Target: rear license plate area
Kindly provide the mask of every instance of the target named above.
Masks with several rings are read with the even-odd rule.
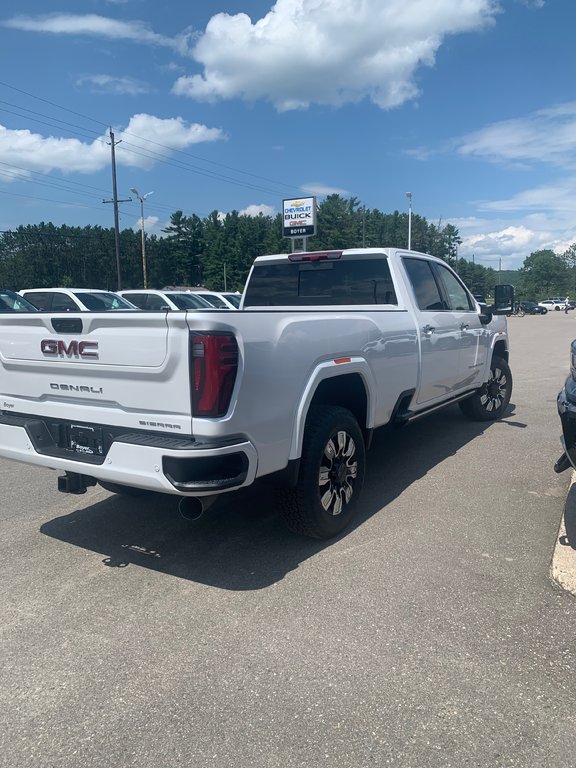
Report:
[[[72,424],[68,426],[67,447],[76,453],[85,455],[100,456],[104,455],[103,435],[103,431],[101,427],[94,427],[87,425],[80,425]]]

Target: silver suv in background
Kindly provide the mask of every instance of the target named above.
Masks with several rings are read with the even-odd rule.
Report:
[[[97,289],[69,288],[37,288],[20,290],[19,294],[32,304],[39,310],[56,312],[103,311],[134,310],[136,307],[118,294],[113,292]]]
[[[230,299],[228,293],[224,293],[202,289],[195,290],[193,292],[208,301],[213,307],[221,309],[239,309]]]
[[[194,294],[200,296],[214,308],[223,309],[238,309],[242,295],[226,291],[225,292],[213,291],[203,287],[166,286],[162,291],[179,291]]]
[[[119,295],[129,301],[141,310],[151,311],[182,310],[199,309],[210,310],[215,307],[201,296],[193,292],[181,290],[175,290],[133,289],[120,291]]]

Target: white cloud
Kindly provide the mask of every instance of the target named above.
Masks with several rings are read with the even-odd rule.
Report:
[[[566,212],[573,218],[574,204],[576,197],[576,177],[569,177],[558,180],[557,182],[526,189],[507,199],[488,201],[482,201],[477,204],[478,210],[505,212],[528,211],[541,211]]]
[[[161,232],[161,227],[158,226],[160,219],[156,216],[144,216],[144,229],[146,235],[157,234]],[[133,224],[132,229],[136,232],[141,232],[141,220],[139,216],[137,222]]]
[[[206,101],[235,98],[251,101],[262,99],[272,102],[278,110],[307,108],[312,102],[336,106],[368,98],[381,109],[395,107],[419,95],[414,77],[419,66],[433,66],[437,50],[447,36],[480,30],[492,23],[498,10],[496,0],[469,0],[457,3],[452,0],[421,0],[408,3],[404,0],[365,0],[359,3],[352,0],[277,0],[270,12],[254,23],[244,12],[232,16],[224,13],[213,16],[192,50],[192,55],[204,68],[203,73],[179,78],[174,85],[174,93]]]
[[[344,195],[349,195],[348,190],[341,188],[327,185],[320,182],[308,182],[301,185],[300,192],[319,197],[326,196],[333,194]]]
[[[558,166],[576,168],[576,102],[569,102],[535,112],[522,118],[498,122],[455,141],[457,152],[462,155],[484,158],[494,161],[521,164],[546,163]]]
[[[180,35],[174,38],[167,37],[153,32],[147,24],[141,21],[124,21],[93,14],[78,15],[74,14],[61,14],[56,13],[38,16],[17,16],[1,22],[2,26],[23,31],[64,35],[82,35],[94,37],[101,37],[112,40],[126,40],[137,43],[171,48],[184,53],[187,48],[190,33],[187,29]]]
[[[26,171],[92,173],[108,166],[110,162],[110,152],[107,135],[90,142],[83,142],[74,138],[45,137],[25,129],[13,130],[0,125],[0,162],[7,164],[3,169],[12,167],[13,179],[29,175]],[[152,167],[160,160],[171,155],[173,150],[182,150],[197,143],[221,140],[226,138],[221,130],[198,124],[189,124],[181,118],[163,119],[148,114],[139,114],[132,117],[123,132],[119,128],[115,138],[123,137],[123,141],[116,150],[116,160],[119,165],[148,169]],[[14,166],[28,170],[17,170]]]
[[[550,249],[561,255],[576,239],[576,226],[568,216],[555,218],[548,215],[531,214],[512,225],[504,220],[475,218],[450,219],[450,223],[457,227],[463,242],[459,247],[459,256],[469,260],[473,259],[484,266],[494,266],[501,258],[502,269],[518,269],[532,252],[543,249]]]
[[[192,145],[200,143],[217,141],[227,139],[225,134],[220,128],[209,128],[202,124],[195,123],[189,124],[180,117],[164,119],[143,113],[132,116],[128,125],[118,137],[122,138],[128,153],[117,151],[117,161],[128,165],[149,168],[155,164],[157,157],[148,158],[131,153],[145,151],[163,157],[171,155],[171,150],[183,150]]]
[[[83,76],[77,79],[76,83],[80,86],[87,84],[94,86],[93,90],[99,93],[109,93],[115,95],[129,95],[133,96],[147,93],[151,90],[148,84],[128,76],[122,76],[118,77],[101,74]]]
[[[436,53],[447,36],[479,31],[493,23],[498,10],[498,0],[466,0],[457,4],[452,0],[411,0],[363,0],[359,3],[352,0],[277,0],[269,12],[253,23],[248,15],[219,13],[211,18],[202,34],[187,28],[174,37],[158,34],[147,23],[137,20],[121,20],[95,14],[71,14],[55,13],[35,16],[21,15],[6,20],[1,24],[12,29],[46,34],[87,36],[169,48],[196,61],[203,69],[202,73],[179,77],[173,88],[175,93],[206,101],[235,98],[251,101],[262,99],[272,102],[279,110],[303,109],[314,103],[338,106],[347,103],[368,99],[381,108],[392,108],[418,96],[415,74],[421,66],[434,66]]]
[[[276,209],[272,206],[263,203],[261,204],[252,204],[241,210],[238,214],[254,217],[256,217],[261,214],[264,216],[274,217],[277,213]]]

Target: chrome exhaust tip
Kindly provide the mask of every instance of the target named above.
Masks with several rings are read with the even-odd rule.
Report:
[[[189,521],[194,521],[199,519],[204,513],[204,507],[200,498],[181,498],[179,501],[178,508],[179,514],[185,519]]]
[[[203,498],[193,497],[184,497],[179,500],[178,509],[180,515],[185,519],[189,521],[195,521],[199,519],[215,501],[217,497],[215,495]]]

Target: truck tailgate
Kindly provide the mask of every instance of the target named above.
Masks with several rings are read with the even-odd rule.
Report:
[[[163,422],[176,422],[181,433],[190,433],[191,427],[188,357],[188,327],[185,313],[114,312],[110,313],[55,314],[43,313],[4,315],[0,327],[0,381],[1,409],[37,414],[37,405],[42,403],[42,414],[60,418],[78,419],[104,421],[112,408],[114,423],[135,428],[142,427],[142,415],[172,415],[174,419],[162,418]]]

